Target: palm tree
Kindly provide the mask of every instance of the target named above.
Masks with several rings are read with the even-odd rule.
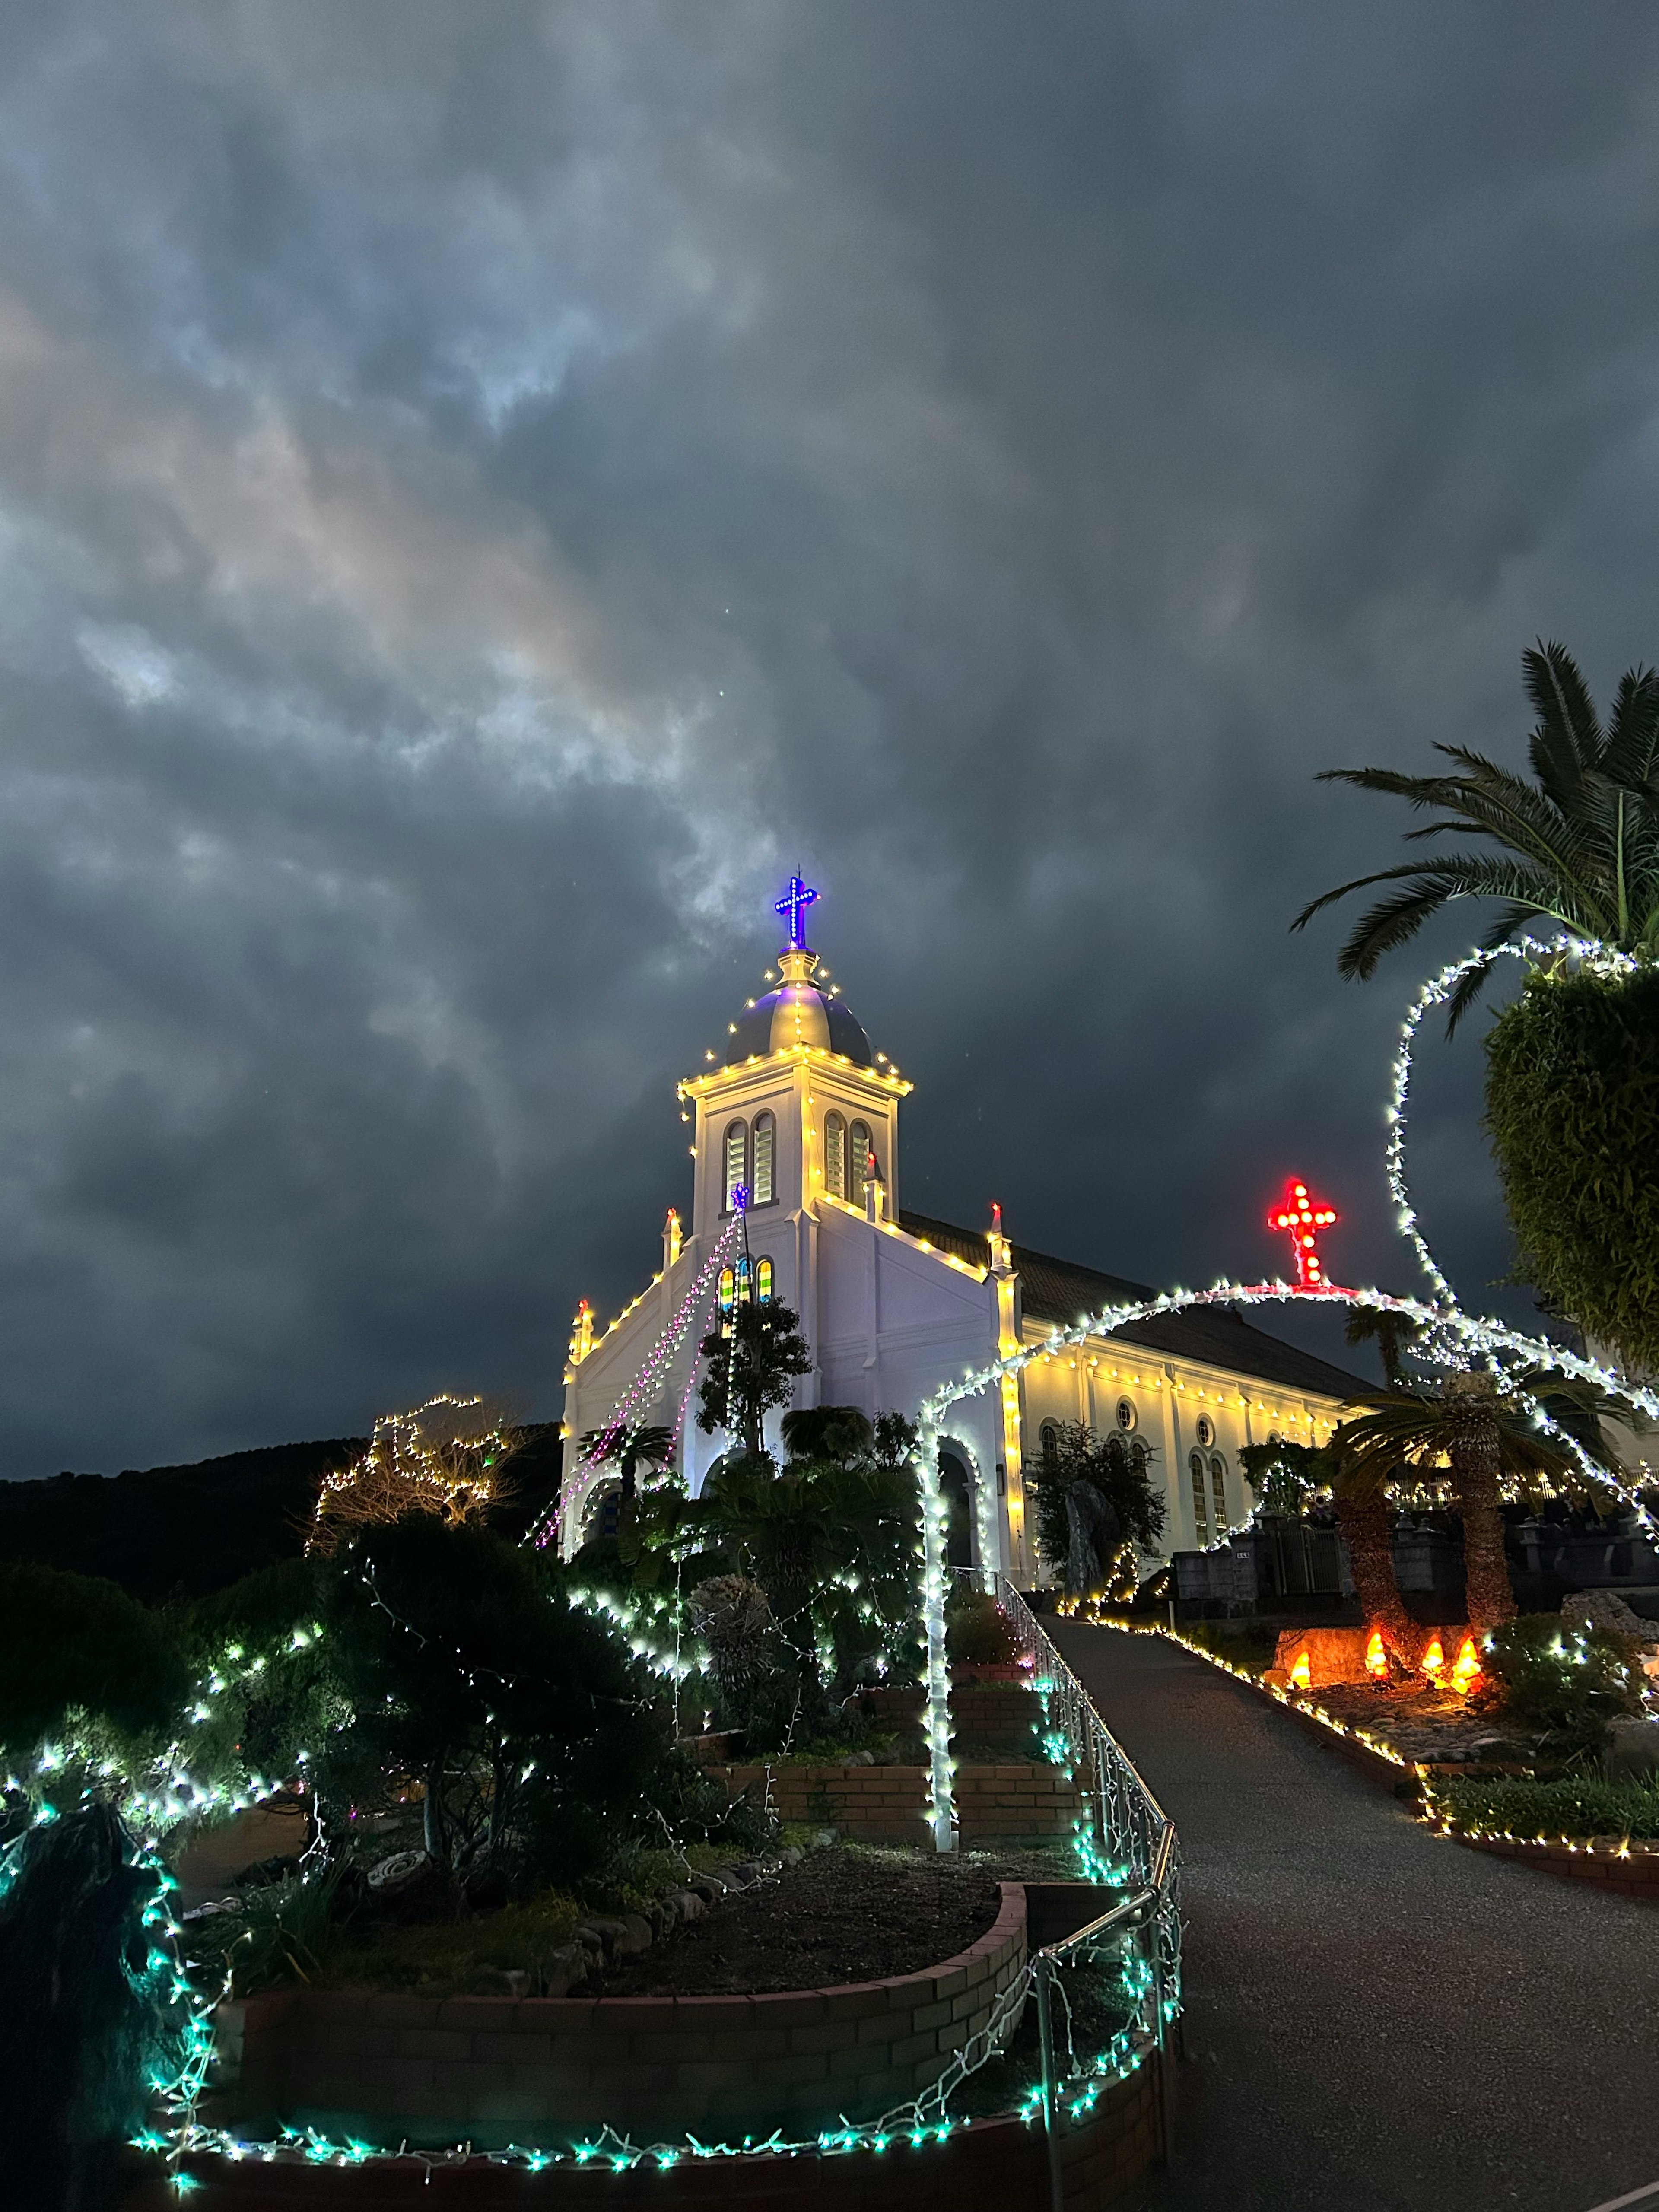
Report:
[[[1441,817],[1407,835],[1413,840],[1468,835],[1487,841],[1488,849],[1451,853],[1355,878],[1312,901],[1291,925],[1298,931],[1322,908],[1360,888],[1386,883],[1400,885],[1364,915],[1341,949],[1338,963],[1344,976],[1368,978],[1383,954],[1407,941],[1451,899],[1481,896],[1502,902],[1482,945],[1494,948],[1525,925],[1549,921],[1636,955],[1659,957],[1659,673],[1638,666],[1622,678],[1609,723],[1601,726],[1579,667],[1562,645],[1542,642],[1524,653],[1525,687],[1540,718],[1528,746],[1532,781],[1461,745],[1437,745],[1455,766],[1453,773],[1416,776],[1376,767],[1325,771],[1322,778],[1405,798],[1415,810],[1439,809]],[[1480,991],[1486,970],[1465,975],[1450,999],[1449,1031]]]
[[[1355,1306],[1350,1310],[1345,1329],[1345,1340],[1351,1347],[1374,1340],[1376,1344],[1386,1381],[1390,1388],[1402,1387],[1407,1380],[1403,1359],[1420,1336],[1420,1325],[1388,1308]]]
[[[1536,1426],[1531,1398],[1486,1372],[1453,1373],[1433,1389],[1398,1389],[1354,1403],[1365,1409],[1341,1425],[1334,1436],[1356,1489],[1390,1480],[1404,1464],[1421,1468],[1446,1468],[1464,1535],[1467,1608],[1471,1628],[1486,1632],[1514,1616],[1517,1609],[1508,1576],[1499,1484],[1504,1475],[1574,1489],[1581,1486],[1581,1470],[1567,1447]],[[1593,1455],[1614,1464],[1600,1437],[1597,1416],[1615,1404],[1580,1386],[1551,1381],[1550,1407],[1558,1419],[1571,1403],[1576,1427]],[[1516,1377],[1521,1385],[1536,1385],[1541,1377]]]
[[[615,1463],[621,1476],[621,1498],[624,1504],[631,1504],[637,1497],[637,1470],[641,1467],[661,1468],[672,1458],[675,1442],[673,1431],[667,1426],[625,1423],[612,1431],[601,1430],[588,1432],[580,1438],[580,1450],[592,1465]]]
[[[1408,1667],[1414,1663],[1421,1636],[1406,1609],[1398,1586],[1393,1556],[1394,1509],[1385,1492],[1390,1470],[1380,1461],[1361,1468],[1345,1447],[1344,1432],[1340,1427],[1324,1447],[1304,1445],[1275,1437],[1262,1444],[1244,1447],[1239,1456],[1248,1479],[1272,1510],[1281,1505],[1298,1514],[1323,1490],[1329,1489],[1349,1561],[1364,1630],[1380,1632],[1387,1648]]]
[[[1380,1463],[1364,1467],[1346,1451],[1340,1429],[1327,1447],[1331,1464],[1330,1481],[1339,1528],[1345,1542],[1365,1630],[1379,1632],[1387,1648],[1406,1668],[1414,1667],[1422,1641],[1421,1632],[1407,1611],[1398,1583],[1392,1549],[1395,1510],[1385,1491],[1389,1470]]]

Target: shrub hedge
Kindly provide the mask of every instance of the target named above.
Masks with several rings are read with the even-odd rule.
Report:
[[[1629,1365],[1659,1369],[1659,969],[1649,969],[1620,980],[1586,972],[1532,975],[1517,1000],[1499,1015],[1487,1037],[1486,1126],[1525,1273],[1556,1308],[1616,1348]]]

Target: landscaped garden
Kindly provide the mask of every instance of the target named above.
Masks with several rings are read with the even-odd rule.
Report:
[[[568,1562],[514,1537],[515,1433],[477,1406],[445,1401],[381,1424],[368,1449],[320,1481],[304,1554],[199,1597],[148,1606],[109,1583],[23,1563],[0,1567],[0,1732],[8,1763],[1,1960],[32,2128],[9,2151],[49,2203],[64,2175],[128,2137],[149,2144],[179,2179],[225,2188],[224,2156],[263,2143],[315,2162],[414,2144],[442,2159],[464,2142],[514,2162],[690,2154],[693,2140],[875,2141],[900,2123],[935,2140],[997,2109],[1025,2114],[1042,2071],[1026,1958],[1125,1898],[1130,1867],[1103,1887],[1097,1780],[1009,1607],[961,1579],[947,1604],[963,1850],[941,1856],[929,1832],[913,1431],[835,1407],[788,1417],[783,1459],[733,1455],[693,1501],[665,1472],[661,1433],[621,1430],[605,1440],[621,1486],[611,1527]],[[1081,2083],[1080,2119],[1150,2049],[1145,1913],[1053,1969],[1071,2001],[1062,2069]],[[51,1960],[78,1998],[43,2025],[34,1959]],[[873,2045],[862,2027],[871,1987],[890,1991],[890,2033]],[[1139,2105],[1122,2121],[1152,2155],[1157,2132]],[[798,2008],[757,2043],[758,2005]]]

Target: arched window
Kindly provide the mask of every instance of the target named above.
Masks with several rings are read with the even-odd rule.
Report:
[[[1040,1431],[1040,1443],[1042,1456],[1045,1465],[1051,1468],[1056,1463],[1058,1456],[1058,1428],[1053,1421],[1044,1421]]]
[[[731,1212],[734,1206],[734,1193],[746,1183],[748,1126],[741,1121],[728,1125],[724,1145],[724,1211]]]
[[[774,1264],[770,1257],[762,1257],[756,1264],[756,1294],[758,1304],[770,1304],[774,1292]]]
[[[728,1266],[721,1270],[719,1279],[718,1298],[722,1334],[729,1333],[732,1315],[735,1305],[736,1281],[734,1270]]]
[[[739,1255],[735,1263],[735,1284],[737,1302],[749,1304],[752,1288],[752,1261],[747,1255]]]
[[[1229,1522],[1225,1491],[1226,1464],[1223,1456],[1217,1453],[1211,1460],[1210,1468],[1214,1519],[1218,1538],[1225,1534]]]
[[[847,1160],[846,1127],[843,1118],[833,1110],[826,1117],[824,1124],[824,1180],[826,1191],[834,1197],[843,1198],[847,1195]]]
[[[863,1205],[871,1148],[871,1136],[868,1126],[861,1121],[854,1121],[848,1133],[848,1194],[850,1202],[855,1205]]]
[[[769,1111],[763,1111],[756,1118],[753,1127],[753,1170],[750,1202],[757,1206],[772,1203],[774,1196],[774,1164],[775,1138],[775,1117]]]
[[[1206,1468],[1203,1455],[1194,1449],[1190,1455],[1189,1467],[1197,1545],[1201,1548],[1206,1547],[1209,1540],[1208,1523],[1208,1502],[1206,1485]]]

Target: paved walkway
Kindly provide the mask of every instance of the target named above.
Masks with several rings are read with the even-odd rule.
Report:
[[[1659,1905],[1613,1898],[1434,1838],[1397,1802],[1271,1702],[1161,1639],[1060,1624],[1057,1641],[1178,1829],[1182,1844],[1188,2006],[1176,2164],[1144,2197],[1148,2212],[1587,2212],[1659,2178]]]

